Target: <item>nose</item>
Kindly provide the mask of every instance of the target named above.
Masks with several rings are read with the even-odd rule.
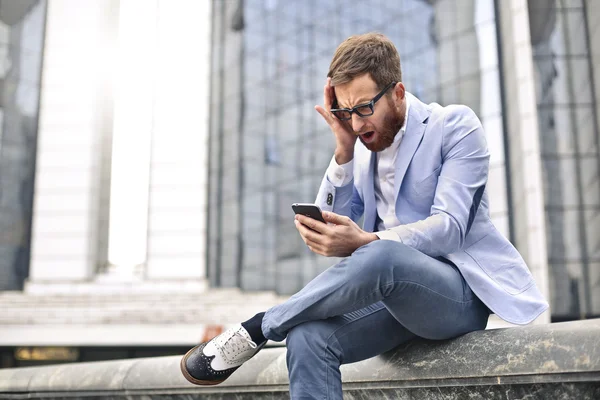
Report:
[[[360,116],[355,113],[353,113],[352,116],[352,128],[354,132],[360,132],[364,124],[364,120]]]

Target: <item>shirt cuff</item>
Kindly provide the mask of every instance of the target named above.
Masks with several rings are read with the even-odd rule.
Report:
[[[338,165],[336,161],[334,156],[331,161],[327,170],[327,177],[330,182],[336,187],[340,187],[344,186],[348,184],[352,181],[353,177],[353,160],[349,161],[349,162],[342,165]]]
[[[383,231],[375,232],[375,234],[382,240],[391,240],[399,242],[402,242],[398,234],[395,232],[391,230],[387,230]]]

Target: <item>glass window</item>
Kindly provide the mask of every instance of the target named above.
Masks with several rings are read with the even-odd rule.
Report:
[[[34,1],[28,6],[23,6],[19,3],[11,2],[4,4],[2,9],[6,14],[0,16],[0,82],[0,97],[2,101],[0,105],[0,231],[9,234],[0,249],[0,290],[21,290],[29,272],[30,245],[33,195],[40,91],[40,82],[46,12],[46,1]]]
[[[323,86],[334,51],[348,35],[377,31],[387,34],[400,52],[404,82],[408,90],[424,101],[446,104],[463,102],[475,110],[490,127],[490,139],[498,169],[503,167],[502,122],[493,0],[438,1],[406,0],[395,2],[372,0],[366,8],[364,2],[349,0],[341,7],[339,2],[313,0],[292,2],[248,0],[244,5],[246,28],[238,33],[217,25],[215,49],[225,44],[227,54],[212,53],[224,67],[227,76],[225,111],[219,126],[225,126],[224,134],[214,130],[210,133],[212,158],[222,154],[225,158],[210,174],[219,176],[221,197],[228,199],[218,211],[242,222],[227,231],[231,236],[240,228],[244,238],[256,228],[264,239],[247,245],[252,254],[241,260],[242,280],[248,279],[248,287],[277,290],[283,293],[297,290],[312,277],[329,266],[334,260],[314,256],[304,245],[293,226],[291,204],[295,202],[312,202],[333,154],[335,139],[329,128],[313,107],[323,101]],[[243,82],[229,74],[239,75],[236,56],[244,56]],[[493,181],[500,194],[505,186],[504,175],[499,172]],[[231,275],[235,265],[221,261],[221,268]],[[262,246],[264,258],[262,267],[257,259],[257,246]],[[251,274],[263,274],[264,282],[256,283]],[[212,85],[213,98],[220,96],[219,85]],[[242,141],[242,158],[237,155],[240,137]],[[222,141],[222,149],[212,146],[215,141]],[[220,75],[214,71],[212,79],[220,79]],[[238,179],[239,171],[243,171],[244,179]],[[223,43],[218,42],[221,34],[225,36]],[[239,115],[243,115],[243,124],[239,124]],[[212,118],[220,118],[217,112]]]

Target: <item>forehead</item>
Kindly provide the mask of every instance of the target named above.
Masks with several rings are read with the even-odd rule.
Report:
[[[368,73],[356,78],[349,82],[335,86],[334,89],[339,106],[348,107],[348,108],[358,104],[364,103],[369,101],[377,94],[378,90],[377,85]]]

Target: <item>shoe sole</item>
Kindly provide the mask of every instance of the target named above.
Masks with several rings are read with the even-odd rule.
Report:
[[[199,380],[190,375],[188,371],[187,372],[186,362],[188,358],[194,350],[195,350],[201,345],[198,345],[189,350],[181,360],[180,364],[180,368],[183,375],[189,382],[198,385],[208,386],[211,385],[217,385],[225,381],[224,380],[216,381],[211,381]]]

